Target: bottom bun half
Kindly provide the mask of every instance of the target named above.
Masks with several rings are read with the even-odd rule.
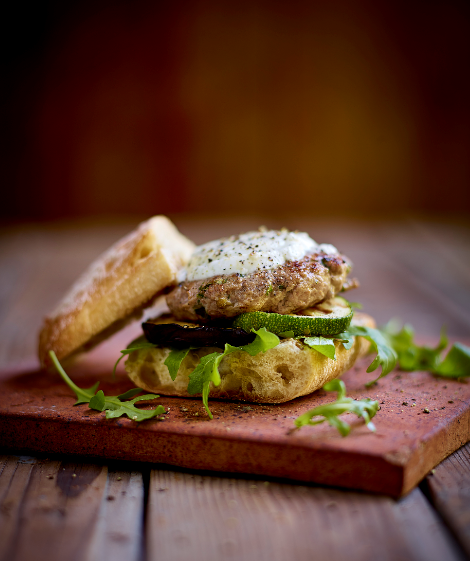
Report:
[[[218,387],[211,385],[210,397],[266,403],[279,403],[312,393],[329,381],[339,376],[351,368],[357,359],[367,354],[370,344],[367,340],[357,336],[351,349],[346,350],[341,342],[335,340],[336,360],[330,359],[296,339],[283,339],[278,346],[252,357],[246,352],[234,352],[224,357],[219,366],[221,382]],[[124,367],[135,385],[150,392],[174,396],[189,397],[187,390],[189,377],[203,356],[222,349],[209,347],[190,351],[182,363],[174,382],[171,378],[167,367],[164,363],[170,352],[168,348],[143,349],[130,354]],[[374,327],[376,323],[369,315],[355,313],[353,324]]]

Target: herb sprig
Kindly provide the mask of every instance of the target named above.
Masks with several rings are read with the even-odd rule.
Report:
[[[100,411],[106,411],[106,419],[121,417],[126,414],[130,419],[140,422],[165,413],[165,409],[161,404],[152,410],[143,410],[134,406],[136,402],[158,398],[160,396],[153,394],[147,394],[137,397],[133,397],[138,393],[142,392],[142,388],[134,388],[118,396],[106,396],[102,390],[96,391],[100,383],[98,382],[88,389],[83,389],[77,386],[68,376],[55,355],[54,351],[49,351],[49,355],[56,369],[66,384],[75,394],[77,398],[75,405],[88,403],[89,408]]]

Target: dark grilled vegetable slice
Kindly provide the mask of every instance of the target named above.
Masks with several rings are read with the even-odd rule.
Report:
[[[191,346],[198,347],[213,347],[224,348],[226,343],[235,346],[242,346],[251,343],[257,336],[253,333],[248,333],[244,330],[240,328],[229,328],[217,326],[197,325],[198,324],[186,325],[182,325],[175,323],[154,323],[150,321],[142,324],[143,331],[147,340],[152,343],[161,346],[177,348],[186,348]]]

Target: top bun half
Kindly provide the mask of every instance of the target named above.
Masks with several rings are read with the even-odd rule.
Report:
[[[169,219],[163,216],[156,216],[138,225],[138,228],[120,240],[95,260],[71,288],[57,307],[45,320],[39,338],[39,359],[44,366],[50,363],[48,352],[52,349],[60,360],[76,352],[94,345],[119,329],[130,320],[141,316],[144,308],[152,304],[164,289],[176,284],[178,271],[185,266],[195,248],[194,244],[180,233]]]

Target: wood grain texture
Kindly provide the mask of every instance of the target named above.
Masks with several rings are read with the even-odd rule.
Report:
[[[450,528],[469,557],[470,557],[470,444],[467,444],[441,463],[426,480],[426,486],[432,503]]]
[[[15,549],[18,542],[19,525],[19,521],[21,514],[21,508],[27,489],[33,468],[36,461],[34,458],[22,457],[18,458],[6,456],[1,456],[0,461],[0,536],[1,553],[0,557],[1,561],[12,558],[15,554]]]
[[[147,527],[148,560],[182,561],[189,558],[210,561],[241,559],[245,561],[284,561],[291,558],[300,561],[313,559],[335,561],[347,559],[351,561],[431,561],[456,560],[461,558],[445,528],[429,507],[419,490],[414,491],[407,497],[397,502],[387,498],[349,492],[258,480],[232,479],[165,471],[151,471],[149,497],[149,523]]]
[[[75,463],[67,461],[38,460],[27,457],[3,456],[0,461],[1,470],[0,477],[0,560],[5,561],[52,561],[66,559],[75,561],[101,559],[108,554],[113,554],[113,559],[133,561],[139,559],[141,551],[141,533],[143,498],[142,478],[140,473],[124,473],[117,471],[108,474],[107,466],[85,463]]]
[[[23,561],[45,561],[51,558],[77,560],[85,559],[89,537],[93,529],[106,485],[106,468],[89,464],[77,464],[56,461],[52,462],[36,462],[27,480],[21,471],[14,475],[27,487],[24,495],[18,504],[14,530],[10,535],[12,539],[6,549],[4,559]]]
[[[297,553],[300,559],[379,559],[458,559],[448,533],[440,521],[441,516],[468,552],[466,528],[470,507],[466,493],[467,461],[457,452],[436,468],[429,485],[438,516],[433,512],[419,488],[399,502],[357,493],[283,484],[272,493],[276,482],[264,487],[263,482],[221,478],[217,484],[195,477],[179,489],[173,488],[172,477],[191,477],[177,472],[154,472],[152,481],[162,487],[172,487],[172,496],[151,486],[146,528],[149,559],[187,559],[187,539],[201,547],[189,550],[190,559],[231,558],[244,551],[248,559],[280,558],[280,553]],[[198,243],[260,226],[297,228],[309,232],[316,241],[333,243],[353,260],[362,287],[350,295],[381,323],[394,316],[413,324],[419,337],[430,337],[437,341],[442,323],[446,323],[452,337],[468,337],[470,310],[470,229],[468,224],[413,219],[371,222],[310,220],[293,215],[280,218],[266,217],[187,217],[174,220],[183,233]],[[44,315],[49,312],[75,279],[96,256],[137,224],[139,219],[127,223],[34,225],[0,231],[0,366],[35,365],[37,333]],[[58,559],[55,552],[68,556],[51,511],[33,523],[25,518],[25,513],[40,512],[43,495],[60,509],[64,499],[58,490],[52,496],[48,485],[56,482],[40,476],[42,467],[35,458],[6,458],[0,458],[0,559],[9,561],[38,552],[28,540],[39,534],[39,543],[46,543],[51,553],[50,561]],[[131,485],[133,491],[120,496],[114,486],[119,476],[110,466],[107,477],[100,473],[99,501],[92,501],[88,513],[100,530],[87,536],[87,554],[90,559],[108,550],[116,557],[122,549],[130,560],[143,553],[136,539],[143,517],[141,475],[128,469],[121,472],[119,484]],[[70,498],[65,507],[72,509],[70,528],[75,517],[80,536],[89,522],[77,515],[81,505]],[[398,392],[388,407],[398,404]],[[134,507],[126,498],[135,496]],[[114,501],[105,498],[112,493]]]
[[[87,560],[102,560],[107,559],[131,561],[142,560],[144,507],[144,489],[142,473],[131,467],[117,469],[111,465],[108,469],[108,476],[107,483],[100,509],[90,542],[87,556]]]

